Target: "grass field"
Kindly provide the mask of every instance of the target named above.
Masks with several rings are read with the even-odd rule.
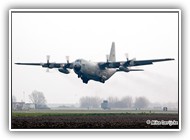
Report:
[[[160,113],[169,114],[176,114],[179,112],[176,110],[163,111],[161,110],[137,110],[121,109],[113,109],[109,110],[95,109],[89,109],[91,110],[85,109],[63,109],[59,110],[51,109],[53,110],[49,109],[51,110],[37,110],[21,111],[14,111],[13,114],[18,113],[23,113],[24,116],[24,113],[35,113],[33,114],[42,113],[58,113],[56,114],[63,113],[90,113],[88,114],[93,113],[107,113],[105,114],[112,113],[134,113],[132,114],[141,113],[155,113],[162,114]]]
[[[12,118],[11,125],[12,129],[40,129],[44,128],[59,129],[86,129],[116,129],[121,128],[119,129],[139,128],[137,129],[146,128],[166,128],[177,129],[179,125],[151,125],[146,123],[147,120],[155,120],[162,121],[162,120],[166,121],[173,120],[178,121],[178,116],[177,112],[173,111],[168,112],[144,110],[139,111],[133,110],[34,110],[32,111],[22,111],[12,112]]]

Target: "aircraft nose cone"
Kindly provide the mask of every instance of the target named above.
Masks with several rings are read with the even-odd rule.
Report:
[[[75,64],[74,66],[74,70],[78,72],[79,70],[80,72],[81,66],[80,64],[79,64]]]

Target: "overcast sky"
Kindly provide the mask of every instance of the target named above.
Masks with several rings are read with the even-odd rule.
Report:
[[[106,61],[105,55],[110,52],[111,44],[114,40],[116,47],[116,60],[120,61],[125,60],[125,53],[128,53],[131,59],[135,57],[138,60],[164,58],[174,58],[175,61],[162,62],[147,66],[140,66],[146,71],[140,72],[131,72],[127,73],[121,72],[114,75],[104,84],[90,80],[88,84],[84,84],[73,71],[68,75],[61,73],[54,69],[47,73],[45,68],[33,66],[24,66],[12,64],[12,94],[17,97],[17,101],[24,100],[24,92],[25,94],[25,101],[29,102],[28,96],[33,90],[37,90],[43,92],[46,98],[48,103],[66,103],[64,104],[78,103],[79,99],[84,96],[95,96],[106,99],[110,96],[121,98],[125,96],[131,96],[134,98],[140,96],[144,96],[153,102],[177,102],[178,98],[178,13],[12,13],[12,63],[21,62],[46,62],[46,55],[51,55],[50,62],[66,62],[65,56],[69,55],[71,62],[79,58],[83,58],[92,61]]]

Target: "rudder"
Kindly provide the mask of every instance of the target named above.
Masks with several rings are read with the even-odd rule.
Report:
[[[115,48],[115,42],[112,42],[110,53],[109,58],[110,63],[111,62],[115,62],[116,61]]]

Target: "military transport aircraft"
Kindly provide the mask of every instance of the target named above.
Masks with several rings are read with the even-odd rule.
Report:
[[[132,69],[131,67],[135,66],[148,65],[152,64],[155,62],[159,62],[164,61],[175,60],[171,58],[160,59],[144,60],[136,60],[135,58],[130,60],[129,61],[127,53],[126,55],[126,61],[116,61],[115,50],[115,44],[116,43],[112,42],[111,51],[110,50],[110,55],[106,55],[106,62],[93,62],[82,59],[78,59],[71,63],[69,62],[69,58],[70,57],[66,56],[67,63],[51,63],[49,62],[50,56],[47,56],[47,63],[16,63],[14,64],[22,65],[26,65],[41,66],[45,68],[51,69],[54,68],[58,68],[59,72],[66,74],[68,74],[70,73],[69,69],[73,69],[76,74],[78,75],[78,78],[81,78],[83,82],[87,84],[89,80],[91,80],[98,81],[103,83],[111,77],[111,76],[117,72],[121,72],[139,71],[143,71],[143,69]]]

